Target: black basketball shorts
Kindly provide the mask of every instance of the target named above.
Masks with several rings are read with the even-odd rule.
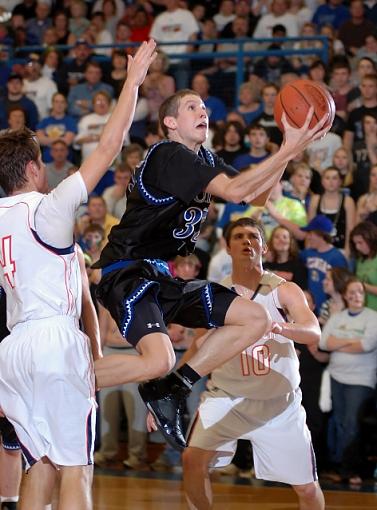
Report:
[[[236,293],[218,284],[202,280],[195,280],[185,281],[160,272],[158,268],[149,262],[141,260],[136,261],[124,268],[112,271],[103,276],[97,290],[97,296],[99,300],[110,312],[117,324],[122,335],[130,343],[135,346],[142,337],[150,333],[160,332],[167,334],[166,324],[176,323],[186,327],[207,329],[223,326],[228,308],[233,301],[237,297]]]

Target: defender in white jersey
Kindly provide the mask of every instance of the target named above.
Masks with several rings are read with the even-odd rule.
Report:
[[[318,321],[307,305],[304,294],[298,286],[264,270],[262,266],[262,257],[267,249],[261,224],[250,218],[242,218],[230,225],[226,233],[227,249],[232,258],[232,275],[223,283],[248,299],[252,299],[266,307],[272,318],[273,326],[271,331],[239,355],[213,371],[208,389],[203,395],[199,409],[188,436],[188,446],[183,454],[184,486],[190,508],[203,510],[212,508],[212,495],[209,476],[209,466],[223,466],[230,463],[235,452],[238,438],[251,440],[253,447],[254,465],[257,478],[283,482],[292,485],[298,496],[301,510],[323,510],[324,498],[317,480],[314,451],[312,447],[310,433],[306,425],[306,416],[301,404],[299,365],[293,342],[310,344],[319,342],[320,332]]]
[[[45,166],[41,159],[40,148],[34,133],[27,129],[18,131],[7,130],[0,133],[0,184],[8,196],[0,201],[0,284],[7,294],[7,325],[11,334],[0,344],[0,407],[15,429],[29,470],[24,482],[20,504],[21,509],[43,510],[50,501],[58,467],[60,474],[59,510],[92,510],[91,485],[95,414],[93,357],[100,358],[99,330],[92,326],[92,350],[88,338],[78,328],[82,299],[82,285],[77,250],[73,242],[73,232],[76,209],[84,202],[120,150],[133,118],[138,90],[154,57],[155,42],[142,43],[134,58],[129,59],[127,80],[112,115],[104,129],[97,147],[83,163],[79,171],[64,181],[48,195],[43,194],[47,187]]]

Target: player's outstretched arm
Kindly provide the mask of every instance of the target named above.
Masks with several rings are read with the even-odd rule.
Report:
[[[126,135],[130,127],[133,120],[137,99],[139,86],[143,83],[148,69],[156,55],[155,50],[156,44],[152,39],[148,42],[143,42],[134,57],[128,56],[127,78],[115,107],[103,131],[97,146],[93,152],[83,163],[79,169],[89,194],[92,191],[100,179],[109,167],[121,149]]]
[[[251,169],[241,173],[234,177],[229,177],[223,173],[212,179],[206,189],[210,193],[231,202],[238,203],[243,201],[248,202],[252,202],[258,197],[263,196],[263,201],[267,200],[269,192],[272,188],[280,179],[289,161],[306,148],[311,142],[324,136],[329,128],[322,129],[328,118],[326,114],[312,129],[308,129],[313,115],[314,109],[311,107],[305,122],[301,128],[294,128],[287,121],[285,114],[283,114],[282,119],[285,130],[284,140],[279,151]]]

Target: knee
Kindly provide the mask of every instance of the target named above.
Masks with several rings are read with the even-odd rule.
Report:
[[[265,333],[271,329],[272,325],[272,320],[270,315],[268,311],[265,307],[258,303],[253,303],[254,307],[254,314],[249,318],[249,322],[248,326],[252,326],[253,328],[258,327]]]
[[[308,484],[300,485],[293,486],[293,488],[300,499],[307,501],[312,501],[316,500],[321,492],[320,488],[319,488],[318,484],[317,484],[313,482]]]
[[[157,359],[149,359],[147,365],[148,379],[153,379],[166,376],[174,367],[175,363],[175,355],[173,350],[172,352],[168,352],[163,356]]]

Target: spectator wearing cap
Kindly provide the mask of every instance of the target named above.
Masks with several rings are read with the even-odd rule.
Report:
[[[323,288],[323,282],[327,271],[335,267],[349,268],[347,260],[340,250],[333,246],[332,241],[333,223],[325,215],[316,215],[305,227],[301,227],[301,231],[306,232],[305,241],[306,248],[300,252],[300,258],[307,268],[308,276],[308,289],[313,294],[317,312],[319,312],[321,306],[325,301],[327,297]]]
[[[39,55],[32,53],[29,57],[26,67],[26,76],[24,80],[24,91],[28,98],[34,101],[37,107],[40,119],[42,119],[49,115],[52,103],[52,97],[57,90],[57,86],[55,82],[49,78],[42,75],[42,64]]]
[[[42,44],[44,33],[46,29],[52,26],[52,19],[49,17],[51,8],[50,2],[47,0],[38,0],[35,9],[35,17],[28,20],[26,24],[27,36],[29,40],[35,40],[35,44]]]
[[[35,130],[38,120],[38,111],[35,103],[26,96],[23,92],[23,79],[21,75],[16,73],[11,73],[8,78],[6,96],[0,99],[0,128],[4,129],[8,127],[8,113],[10,109],[16,106],[20,107],[25,111],[26,119],[26,124],[30,129]]]
[[[83,82],[85,78],[85,70],[87,65],[90,60],[92,54],[92,50],[86,39],[81,38],[76,41],[72,51],[72,58],[65,59],[61,67],[55,73],[57,83],[59,91],[66,95],[68,94],[70,87],[71,87]]]
[[[68,96],[68,113],[78,120],[83,116],[93,111],[92,99],[97,92],[102,91],[106,92],[112,99],[114,96],[114,92],[113,87],[101,81],[102,77],[102,70],[99,62],[88,62],[85,71],[85,80],[84,82],[74,86],[70,90]]]

